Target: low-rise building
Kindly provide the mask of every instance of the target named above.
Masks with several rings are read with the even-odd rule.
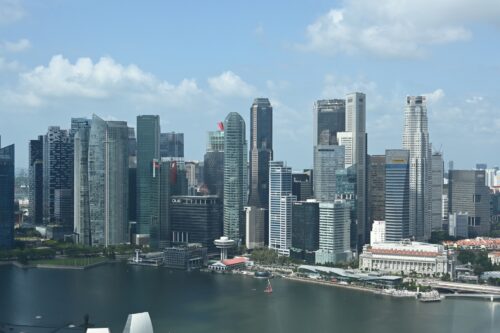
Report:
[[[500,251],[496,251],[488,253],[488,257],[492,264],[495,265],[500,265]]]
[[[201,268],[202,267],[207,266],[208,261],[207,256],[207,248],[198,243],[192,243],[185,246],[180,246],[165,248],[163,254],[164,252],[164,266],[171,268],[180,269],[184,269],[188,270]]]
[[[451,250],[447,250],[441,245],[431,244],[405,240],[398,242],[390,242],[367,245],[363,246],[363,252],[359,257],[359,268],[366,271],[376,271],[408,274],[413,273],[425,275],[439,275],[450,274],[453,278],[456,260]]]
[[[248,258],[244,257],[234,257],[236,258],[221,260],[223,261],[218,261],[208,266],[210,270],[219,271],[224,271],[235,270],[244,269],[249,261]]]

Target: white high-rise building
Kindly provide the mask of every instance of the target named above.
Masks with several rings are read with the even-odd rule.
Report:
[[[292,238],[292,204],[296,201],[296,197],[292,195],[292,172],[291,168],[286,166],[283,161],[270,161],[269,188],[269,248],[275,250],[281,255],[289,256]]]
[[[438,152],[432,153],[431,176],[431,192],[432,202],[431,206],[432,208],[432,231],[440,231],[443,229],[442,224],[443,224],[442,213],[443,206],[442,198],[443,192],[444,170],[444,165],[442,153]]]
[[[386,239],[385,235],[386,227],[385,221],[373,221],[372,228],[370,235],[370,243],[371,245],[379,243],[384,243]]]
[[[432,224],[431,175],[431,146],[429,141],[427,111],[425,97],[421,96],[408,96],[406,101],[404,130],[403,137],[403,148],[409,150],[410,154],[410,182],[409,186],[410,192],[410,231],[410,236],[414,236],[417,240],[424,241],[429,239],[431,235]]]
[[[352,164],[356,169],[357,181],[356,192],[356,206],[357,228],[356,232],[357,236],[357,242],[356,247],[359,252],[366,241],[367,236],[370,231],[369,225],[367,222],[367,170],[366,166],[367,146],[366,121],[366,98],[365,94],[359,92],[351,93],[346,96],[346,121],[345,132],[350,132],[352,137]]]
[[[316,253],[315,262],[318,264],[333,263],[350,260],[352,256],[350,242],[350,205],[346,200],[338,199],[332,202],[320,202],[319,207],[319,249]]]
[[[352,166],[353,162],[353,144],[352,146],[353,141],[352,132],[338,132],[337,135],[338,144],[345,147],[345,168]]]

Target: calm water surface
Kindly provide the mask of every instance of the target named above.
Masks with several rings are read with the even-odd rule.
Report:
[[[92,323],[111,328],[112,333],[122,332],[128,313],[149,311],[156,333],[245,332],[343,332],[372,332],[376,333],[409,332],[444,332],[463,333],[500,332],[500,303],[475,300],[445,300],[439,303],[421,303],[411,299],[399,299],[363,292],[276,279],[272,281],[274,293],[269,295],[262,292],[267,282],[248,277],[194,272],[190,273],[158,268],[129,266],[125,264],[112,264],[81,271],[77,270],[21,269],[11,266],[0,266],[0,322],[57,327],[69,323],[82,324],[84,314],[88,313]]]

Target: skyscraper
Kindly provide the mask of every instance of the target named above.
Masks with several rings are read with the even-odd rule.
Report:
[[[369,222],[373,224],[373,221],[385,221],[385,178],[386,170],[385,165],[386,161],[385,155],[373,155],[369,157],[368,170],[368,195],[369,217]]]
[[[316,253],[315,259],[316,264],[335,263],[350,260],[352,256],[350,249],[350,209],[345,200],[338,199],[332,202],[320,202],[319,207],[319,249]]]
[[[336,182],[336,171],[344,168],[345,149],[343,146],[333,145],[318,145],[314,147],[314,175],[313,179],[314,189],[314,195],[317,200],[322,201],[332,201],[335,199],[336,189],[335,190]]]
[[[44,137],[43,150],[43,198],[44,224],[59,224],[72,229],[73,227],[73,201],[72,197],[73,187],[73,142],[72,138],[67,130],[63,130],[56,126],[50,126],[47,133]]]
[[[129,148],[128,129],[126,122],[116,121],[105,121],[94,114],[90,130],[81,127],[75,134],[75,231],[79,236],[79,242],[88,245],[102,245],[107,246],[128,242],[128,179]]]
[[[43,136],[39,136],[38,139],[30,140],[29,147],[29,214],[32,223],[39,225],[43,223]]]
[[[217,195],[221,200],[223,199],[224,185],[224,132],[222,122],[221,127],[219,131],[212,131],[208,132],[208,138],[207,149],[204,158],[204,182],[207,188],[208,195]]]
[[[410,236],[414,236],[418,240],[429,240],[431,233],[432,222],[431,189],[431,146],[429,142],[427,111],[425,97],[421,96],[408,96],[406,101],[405,114],[405,120],[403,138],[403,148],[410,152],[410,183],[409,187],[410,191]]]
[[[313,170],[307,169],[302,172],[292,172],[292,194],[296,196],[297,201],[305,201],[314,197],[313,192]]]
[[[292,239],[292,204],[296,201],[296,197],[292,195],[292,173],[291,168],[286,166],[282,161],[272,161],[270,164],[269,189],[269,248],[275,250],[278,254],[288,256],[290,255],[290,251]]]
[[[386,150],[385,161],[385,241],[398,241],[410,237],[409,202],[410,197],[409,186],[409,166],[410,156],[409,151],[400,149],[395,149],[391,150]]]
[[[442,212],[443,206],[442,197],[443,193],[444,171],[444,163],[442,153],[436,152],[432,154],[431,172],[432,172],[431,178],[432,204],[432,231],[443,231],[443,226]]]
[[[488,234],[490,230],[491,206],[490,208],[491,194],[489,189],[485,184],[485,170],[449,170],[448,192],[448,199],[449,213],[468,213],[469,237],[484,236]]]
[[[268,98],[256,98],[253,103],[250,109],[250,171],[250,184],[248,205],[261,208],[267,208],[269,191],[268,185],[269,177],[269,163],[273,158],[272,132],[273,120],[273,110]]]
[[[331,99],[327,100],[319,100],[315,102],[314,107],[314,145],[337,145],[337,133],[345,131],[345,100],[341,99]]]
[[[231,239],[237,241],[242,240],[242,235],[244,232],[244,216],[243,208],[246,201],[247,183],[246,179],[247,175],[247,157],[247,144],[245,136],[245,123],[241,115],[235,112],[230,112],[226,118],[224,124],[224,184],[223,217],[224,221],[223,226],[223,234]]]
[[[167,133],[160,133],[160,158],[167,157],[172,157],[179,158],[184,157],[184,133],[169,132]]]
[[[352,155],[352,165],[356,167],[357,183],[356,207],[357,211],[357,241],[356,248],[361,251],[362,246],[366,243],[371,227],[367,220],[367,154],[366,112],[366,98],[365,94],[359,92],[351,93],[346,96],[346,117],[345,132],[350,132],[352,137],[352,147],[350,152],[346,153],[346,156]]]
[[[160,120],[158,115],[141,115],[137,117],[137,208],[137,228],[139,234],[149,235],[153,216],[152,208],[153,182],[153,160],[160,160],[160,146],[159,142],[160,136]]]
[[[172,183],[178,180],[173,178],[177,178],[177,174],[173,173],[177,171],[175,165],[177,165],[177,161],[170,161],[164,157],[161,161],[153,160],[152,167],[152,190],[150,199],[151,207],[150,243],[150,247],[154,249],[162,249],[169,246],[171,234],[170,211],[170,200],[172,189]]]
[[[13,144],[0,149],[0,250],[11,249],[14,243],[14,192],[15,176],[14,172],[15,158],[15,148]]]
[[[310,199],[306,201],[298,201],[293,203],[292,210],[292,243],[290,253],[291,257],[303,260],[310,264],[315,264],[315,251],[317,251],[319,247],[319,202],[313,199]]]
[[[264,247],[266,242],[265,239],[266,234],[265,230],[268,210],[264,208],[260,208],[253,206],[245,207],[246,221],[245,244],[248,249],[252,249]]]

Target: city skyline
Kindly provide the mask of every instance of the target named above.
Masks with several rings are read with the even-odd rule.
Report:
[[[28,142],[51,125],[69,128],[70,117],[90,117],[93,112],[106,120],[121,120],[133,125],[135,116],[141,114],[159,114],[163,131],[185,133],[185,155],[187,159],[203,159],[205,133],[231,111],[238,111],[249,125],[248,106],[255,97],[268,97],[274,108],[274,159],[287,161],[296,170],[312,167],[312,161],[301,156],[312,156],[311,142],[313,137],[312,108],[315,100],[342,98],[349,92],[358,91],[366,94],[367,132],[370,136],[368,154],[381,154],[402,136],[404,98],[408,95],[427,95],[429,103],[429,129],[435,149],[443,150],[445,161],[454,160],[456,168],[471,168],[477,161],[497,166],[500,161],[490,152],[495,150],[494,134],[500,124],[498,108],[494,101],[498,95],[496,77],[499,70],[497,22],[500,5],[489,1],[472,9],[463,1],[454,4],[426,2],[416,6],[404,1],[397,10],[382,6],[378,8],[366,1],[322,2],[312,5],[283,6],[280,2],[267,5],[264,13],[259,4],[245,5],[238,9],[229,3],[199,5],[201,10],[192,12],[191,5],[152,3],[147,9],[133,4],[122,4],[123,15],[115,19],[113,27],[105,26],[105,15],[116,3],[100,4],[102,10],[96,14],[92,3],[57,4],[58,15],[45,19],[54,11],[55,3],[9,1],[4,4],[12,16],[0,18],[5,31],[0,38],[0,50],[2,134],[5,143],[15,143],[18,148],[16,166],[28,169]],[[375,36],[385,48],[355,38],[357,32],[369,31],[372,27],[395,33]],[[243,12],[229,34],[220,6]],[[395,28],[403,17],[412,24],[405,26],[405,36],[396,35]],[[203,20],[206,31],[187,28],[192,19]],[[456,131],[470,117],[474,120],[468,131]],[[229,43],[236,46],[222,55],[217,49]],[[128,22],[140,22],[144,30],[135,32]],[[283,18],[278,26],[272,19],[279,10]],[[144,22],[137,13],[148,13],[150,20]],[[372,12],[376,12],[365,24],[358,23]],[[158,45],[157,40],[169,40],[168,46]],[[82,24],[91,16],[95,25]],[[345,31],[345,38],[341,39],[337,31]],[[412,30],[411,25],[422,27],[421,31]],[[469,152],[467,157],[462,154],[463,148]],[[214,41],[209,35],[221,36]],[[58,35],[61,25],[66,30]]]

